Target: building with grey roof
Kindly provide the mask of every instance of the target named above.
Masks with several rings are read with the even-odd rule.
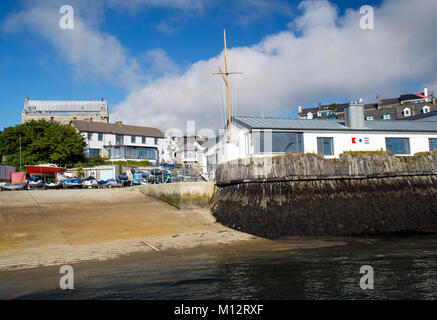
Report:
[[[73,120],[81,120],[93,122],[103,122],[107,123],[109,120],[108,105],[107,101],[94,99],[93,101],[74,101],[68,100],[64,101],[58,100],[31,100],[26,97],[22,114],[22,123],[23,123],[33,120],[43,120],[65,124],[69,124]]]
[[[400,120],[422,115],[426,115],[427,113],[437,111],[437,101],[432,92],[429,92],[427,88],[424,88],[423,93],[406,94],[396,98],[392,98],[382,99],[380,95],[377,96],[377,101],[373,103],[364,104],[364,118],[367,120]],[[299,119],[324,119],[331,118],[344,119],[344,108],[349,104],[343,104],[335,103],[327,105],[322,105],[320,102],[316,108],[303,108],[299,105]]]
[[[297,119],[245,116],[234,116],[231,121],[232,127],[232,143],[228,143],[227,134],[219,140],[216,146],[209,146],[206,152],[207,163],[221,163],[241,158],[290,153],[317,153],[329,158],[339,157],[341,153],[349,151],[389,151],[396,155],[409,156],[419,152],[437,151],[437,122],[433,121],[406,120],[402,121],[364,120],[364,105],[359,103],[351,103],[344,109],[345,119]]]
[[[93,122],[78,120],[73,120],[71,123],[83,136],[87,144],[85,152],[88,156],[94,156],[98,155],[112,161],[124,161],[128,160],[135,161],[148,161],[152,163],[156,163],[163,162],[172,163],[172,152],[169,148],[169,138],[165,137],[161,130],[157,128],[127,125],[123,124],[121,120],[114,123]]]

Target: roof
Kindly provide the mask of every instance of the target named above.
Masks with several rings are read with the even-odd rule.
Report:
[[[405,101],[421,99],[426,99],[426,98],[423,94],[419,93],[414,93],[416,94],[411,94],[401,95],[400,98],[401,101]]]
[[[125,135],[138,136],[152,137],[159,138],[164,138],[164,134],[162,133],[160,129],[150,127],[146,127],[127,125],[121,125],[113,123],[96,122],[92,122],[79,120],[73,120],[72,123],[80,132],[90,132],[105,133]]]
[[[36,109],[31,110],[32,112],[39,111],[72,112],[96,112],[104,110],[107,111],[107,101],[72,101],[50,100],[28,100],[25,106],[25,109],[27,105],[27,111],[30,111],[28,107],[32,107]]]
[[[405,121],[406,119],[408,120],[412,120],[431,121],[437,121],[437,111],[432,111],[430,112],[416,115],[405,118],[399,119]]]
[[[289,130],[308,130],[347,131],[385,131],[408,132],[437,132],[437,123],[430,121],[412,121],[408,120],[400,121],[374,121],[365,121],[365,128],[352,128],[345,126],[344,121],[336,119],[310,119],[312,120],[304,119],[276,118],[268,117],[236,116],[233,117],[236,122],[245,127],[251,129],[266,129]]]

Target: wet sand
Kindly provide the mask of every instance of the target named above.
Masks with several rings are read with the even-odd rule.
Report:
[[[281,242],[268,240],[227,228],[217,222],[208,209],[192,209],[180,210],[154,198],[144,195],[137,187],[118,189],[41,190],[0,192],[0,271],[14,270],[70,264],[88,261],[99,261],[125,257],[129,255],[147,253],[159,254],[170,249],[215,250],[228,247],[232,244],[233,248],[250,245],[253,250],[282,250]],[[342,242],[302,239],[286,240],[285,249],[309,249],[342,244]]]
[[[179,210],[165,203],[145,195],[136,188],[127,188],[123,189],[49,190],[0,192],[0,270],[11,270],[72,263],[89,260],[106,260],[137,252],[163,251],[172,248],[176,249],[212,245],[224,245],[233,242],[252,240],[257,237],[226,228],[215,222],[214,218],[207,209]]]

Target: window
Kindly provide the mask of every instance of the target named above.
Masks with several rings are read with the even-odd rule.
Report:
[[[154,144],[157,145],[158,143],[158,139],[156,138],[154,138]]]
[[[100,155],[99,149],[91,149],[90,147],[89,152],[89,156],[92,157]]]
[[[383,120],[390,120],[391,119],[391,115],[389,114],[383,114],[382,117]]]
[[[366,116],[366,120],[374,120],[374,116]]]
[[[87,135],[88,140],[92,140],[92,133],[90,132],[88,132]]]
[[[269,153],[270,149],[270,144],[267,140],[271,133],[271,153],[284,153],[288,152],[293,153],[303,153],[303,134],[298,132],[275,132],[253,131],[253,140],[255,147],[255,153],[259,154],[262,153]]]
[[[146,137],[142,137],[142,144],[146,144]]]
[[[422,109],[423,114],[431,112],[430,111],[430,107],[428,106],[424,106]]]
[[[136,137],[135,136],[131,136],[131,143],[135,143],[135,139]]]
[[[437,151],[437,138],[429,138],[429,151]]]
[[[158,156],[156,148],[140,147],[131,147],[123,146],[121,147],[112,147],[108,149],[111,158],[116,159],[145,159],[158,160],[157,155]]]
[[[90,122],[93,122],[93,118],[91,116],[90,118]]]
[[[403,111],[402,110],[404,116],[407,117],[411,115],[411,109],[409,108],[404,108]]]
[[[103,141],[103,133],[98,133],[98,141]]]
[[[317,149],[319,154],[328,155],[334,155],[333,144],[333,138],[331,137],[317,137]]]
[[[55,122],[54,121],[54,117],[51,117],[50,120],[51,123]]]
[[[123,137],[122,135],[118,135],[117,133],[116,138],[116,144],[118,145],[122,145],[123,143]]]
[[[196,151],[184,151],[183,156],[184,159],[188,159],[192,160],[197,158],[196,155]]]
[[[394,154],[410,154],[410,151],[409,138],[386,138],[386,150],[391,152]]]

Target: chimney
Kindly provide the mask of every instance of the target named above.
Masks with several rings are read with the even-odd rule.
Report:
[[[364,104],[361,103],[361,101],[357,101],[353,102],[350,102],[349,104],[344,110],[345,125],[350,128],[363,128],[365,127],[364,122]]]
[[[300,115],[302,112],[302,105],[299,105],[298,108],[298,114]]]
[[[432,104],[435,105],[437,104],[437,101],[435,95],[432,100]]]
[[[115,122],[118,126],[122,127],[123,125],[121,120]]]
[[[29,98],[30,97],[26,97],[24,98],[25,102],[28,102]]]
[[[428,89],[426,86],[424,89],[424,93],[423,91],[425,97],[428,98],[425,100],[429,101],[428,96],[429,98],[429,94]]]
[[[94,101],[96,101],[96,98],[94,98]]]
[[[379,108],[381,104],[381,96],[379,95],[377,95],[377,99],[378,103],[377,101],[378,107]]]
[[[318,102],[318,109],[321,110],[322,109],[321,106],[321,102]]]

